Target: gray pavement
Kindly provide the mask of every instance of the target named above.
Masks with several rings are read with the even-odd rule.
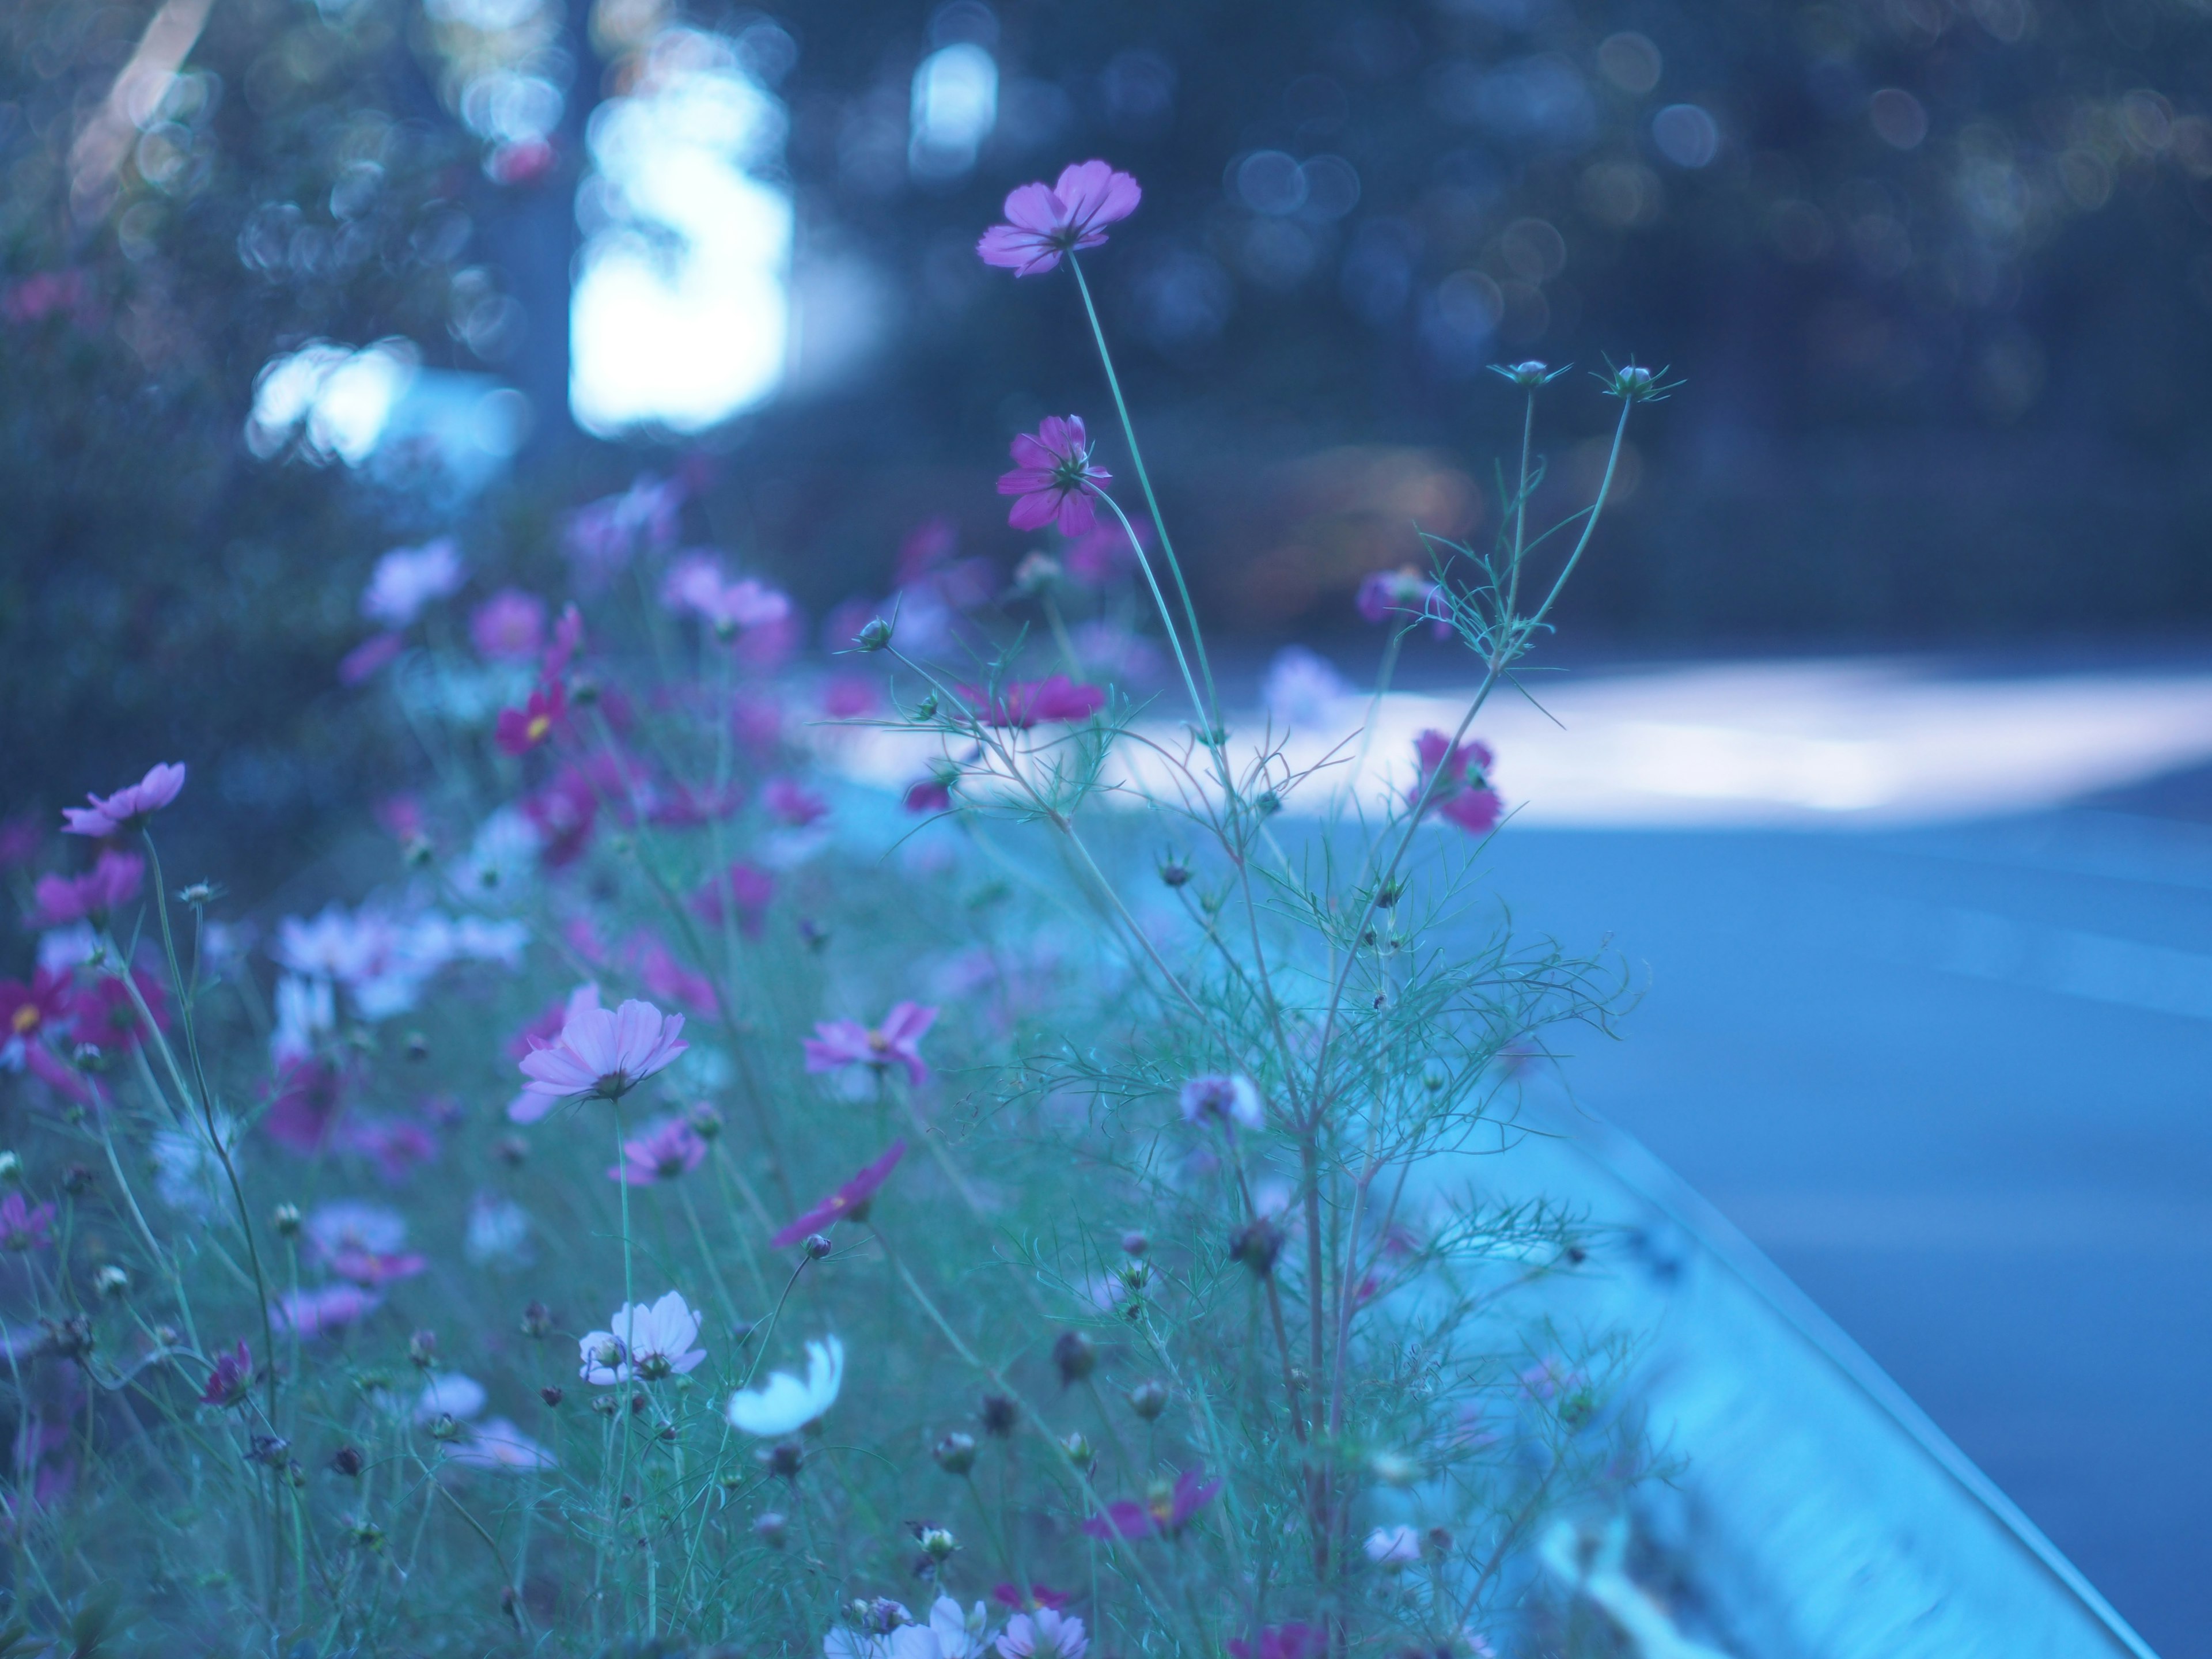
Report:
[[[1494,843],[1485,876],[1521,926],[1590,949],[1608,935],[1644,988],[1617,1040],[1581,1039],[1553,1083],[1638,1136],[1733,1220],[1857,1340],[2073,1559],[2166,1659],[2212,1659],[2212,1336],[2205,1318],[2212,1260],[2212,827],[2110,811],[2069,811],[1983,825],[1859,834],[1509,830]]]

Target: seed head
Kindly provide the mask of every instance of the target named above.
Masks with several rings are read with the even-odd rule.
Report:
[[[945,1436],[933,1449],[933,1455],[945,1472],[957,1476],[966,1474],[974,1466],[977,1455],[977,1444],[973,1437],[964,1432],[954,1431]]]
[[[1079,1331],[1069,1330],[1061,1334],[1054,1345],[1053,1358],[1064,1385],[1074,1383],[1088,1377],[1096,1368],[1097,1358],[1096,1347],[1085,1335]]]

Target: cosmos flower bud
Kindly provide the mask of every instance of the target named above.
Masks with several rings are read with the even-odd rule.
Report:
[[[271,1220],[272,1227],[280,1237],[287,1238],[296,1237],[302,1226],[301,1212],[295,1204],[285,1203],[277,1206],[272,1212]]]
[[[922,1551],[932,1561],[940,1564],[949,1558],[958,1547],[955,1537],[948,1529],[939,1527],[922,1527],[918,1531],[918,1541]]]
[[[20,1156],[13,1151],[0,1152],[0,1182],[13,1182],[21,1180],[23,1165]]]
[[[829,1238],[819,1233],[813,1233],[807,1236],[804,1243],[805,1252],[811,1260],[821,1260],[831,1253],[833,1247]]]
[[[927,721],[935,719],[939,708],[939,702],[936,692],[933,691],[925,695],[914,709],[912,718],[916,721]]]
[[[93,1185],[95,1177],[93,1170],[87,1165],[81,1163],[72,1163],[65,1168],[61,1180],[64,1191],[72,1196],[81,1195]]]
[[[346,1527],[348,1540],[356,1547],[371,1551],[380,1550],[385,1539],[383,1529],[372,1522],[362,1518],[348,1521]]]
[[[511,1167],[519,1167],[526,1160],[529,1149],[527,1141],[520,1135],[508,1134],[501,1138],[495,1143],[494,1151],[501,1162]]]
[[[1164,1385],[1155,1381],[1147,1381],[1132,1389],[1128,1395],[1128,1401],[1132,1410],[1141,1419],[1148,1422],[1155,1421],[1164,1413],[1169,1402],[1169,1393]]]
[[[1171,889],[1180,889],[1189,882],[1191,873],[1187,865],[1178,860],[1170,858],[1160,865],[1158,872],[1163,884]]]
[[[404,1039],[404,1050],[409,1060],[419,1062],[428,1058],[429,1048],[428,1035],[419,1030],[408,1032]]]
[[[804,1465],[805,1455],[803,1447],[793,1442],[782,1442],[770,1446],[760,1454],[761,1460],[769,1474],[787,1480],[795,1479]]]
[[[365,1466],[365,1456],[360,1449],[349,1444],[341,1447],[331,1456],[329,1466],[335,1473],[348,1478],[357,1478]]]
[[[125,1269],[116,1264],[108,1264],[101,1267],[94,1276],[94,1285],[98,1293],[108,1297],[118,1297],[127,1293],[130,1287],[129,1275]]]
[[[1403,883],[1394,878],[1384,882],[1378,886],[1374,896],[1374,905],[1379,909],[1388,910],[1395,907],[1402,896],[1405,890]]]
[[[1132,1230],[1124,1233],[1121,1241],[1121,1249],[1133,1258],[1145,1255],[1149,1248],[1149,1242],[1146,1234],[1139,1231]]]
[[[1449,1557],[1454,1547],[1455,1540],[1450,1531],[1441,1526],[1430,1528],[1425,1536],[1425,1545],[1429,1554],[1434,1559],[1443,1559]]]
[[[248,1455],[251,1461],[272,1468],[282,1468],[287,1461],[289,1451],[289,1441],[282,1437],[264,1434],[252,1437]]]
[[[427,1370],[435,1364],[437,1357],[437,1339],[434,1332],[425,1329],[418,1329],[410,1337],[409,1342],[409,1356],[410,1362],[418,1369]]]
[[[967,1474],[974,1466],[977,1454],[977,1445],[973,1437],[963,1432],[954,1431],[945,1436],[933,1449],[933,1455],[945,1472],[957,1476]]]
[[[546,1304],[540,1301],[534,1300],[526,1304],[521,1317],[520,1328],[524,1334],[533,1339],[543,1339],[551,1330],[551,1313]]]
[[[980,1418],[987,1432],[1000,1438],[1012,1436],[1018,1419],[1018,1408],[1010,1397],[995,1394],[984,1395],[981,1403]]]
[[[402,847],[403,862],[410,869],[421,869],[428,866],[434,859],[434,848],[428,839],[420,835],[408,836]]]
[[[1492,365],[1492,371],[1518,386],[1531,390],[1541,386],[1553,375],[1547,365],[1538,360],[1528,360],[1510,366]]]
[[[450,1413],[441,1413],[429,1427],[433,1438],[441,1442],[449,1442],[458,1438],[462,1431],[459,1423]]]
[[[564,1391],[559,1385],[547,1385],[540,1389],[541,1398],[548,1407],[556,1407],[561,1404],[565,1396]]]
[[[1014,586],[1023,595],[1033,595],[1048,592],[1059,586],[1065,574],[1059,561],[1044,553],[1033,551],[1024,557],[1014,570]]]
[[[863,652],[873,653],[885,649],[891,644],[894,634],[893,624],[887,619],[878,617],[870,620],[855,635],[853,642],[855,647]]]
[[[1096,1462],[1095,1451],[1081,1431],[1072,1431],[1060,1440],[1059,1444],[1070,1463],[1080,1469],[1088,1470]]]
[[[694,1105],[686,1115],[686,1121],[693,1133],[702,1139],[712,1140],[720,1133],[723,1125],[722,1115],[711,1104],[702,1102]]]
[[[755,1520],[751,1529],[757,1538],[769,1547],[781,1549],[787,1540],[789,1527],[787,1517],[781,1512],[772,1510],[764,1512]]]
[[[189,907],[200,908],[212,902],[217,895],[217,890],[212,883],[204,880],[191,884],[179,890],[178,896],[179,901]]]
[[[1088,1377],[1096,1368],[1097,1357],[1095,1346],[1081,1332],[1070,1330],[1063,1333],[1054,1344],[1053,1358],[1064,1385],[1081,1381]]]

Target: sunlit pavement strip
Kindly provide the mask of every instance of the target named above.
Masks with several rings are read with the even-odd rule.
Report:
[[[1471,732],[1497,752],[1494,781],[1522,825],[1566,827],[1891,827],[2028,812],[2212,759],[2212,674],[2071,674],[2014,678],[1955,678],[1924,663],[1860,660],[1741,664],[1637,672],[1528,677],[1536,703],[1509,684],[1497,690]],[[1281,740],[1284,762],[1296,773],[1339,756],[1286,797],[1290,814],[1319,816],[1346,785],[1370,812],[1413,782],[1413,741],[1423,729],[1455,730],[1472,690],[1393,694],[1382,698],[1357,778],[1352,762],[1371,699],[1346,696],[1306,713]],[[933,745],[896,732],[841,732],[823,744],[831,763],[860,780],[901,787],[926,773]],[[1139,745],[1124,744],[1128,781],[1168,789],[1169,770]],[[1232,723],[1231,760],[1249,763],[1267,717],[1253,712]],[[1174,750],[1188,743],[1186,727],[1163,718],[1139,723],[1138,734]],[[1164,696],[1152,708],[1164,715],[1174,706]]]

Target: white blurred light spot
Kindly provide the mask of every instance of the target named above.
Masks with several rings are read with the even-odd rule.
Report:
[[[1692,104],[1674,104],[1662,108],[1653,118],[1652,134],[1655,143],[1668,161],[1685,168],[1696,169],[1708,166],[1717,156],[1720,143],[1720,132],[1712,117],[1703,107]]]
[[[375,450],[392,413],[419,372],[419,354],[412,343],[395,337],[358,349],[317,339],[270,362],[257,378],[254,401],[244,433],[250,451],[264,459],[297,439],[301,454],[319,465],[335,459],[357,467]]]
[[[670,29],[654,44],[635,92],[605,102],[592,118],[589,147],[600,176],[586,183],[594,222],[581,254],[572,301],[571,406],[580,425],[603,436],[642,423],[686,432],[708,428],[771,397],[783,380],[791,326],[788,282],[794,213],[789,192],[754,175],[752,167],[780,161],[785,130],[784,107],[747,72],[732,40],[699,30]]]
[[[982,46],[963,41],[933,52],[917,67],[913,83],[908,163],[916,177],[951,179],[972,171],[981,146],[995,127],[998,117],[999,73],[995,61]]]

